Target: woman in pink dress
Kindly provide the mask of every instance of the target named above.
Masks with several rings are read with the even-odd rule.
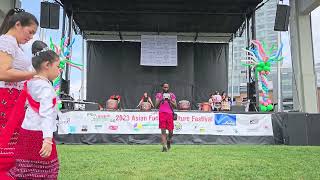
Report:
[[[32,78],[35,73],[32,70],[31,58],[28,58],[23,51],[20,44],[24,44],[32,39],[37,30],[38,22],[35,16],[18,8],[9,10],[0,28],[0,137],[1,135],[1,129],[5,127],[11,112],[16,102],[23,87],[24,81]],[[0,179],[4,179],[1,175],[5,174],[14,164],[13,154],[15,145],[18,137],[18,130],[16,130],[14,135],[8,144],[0,144],[0,174]]]

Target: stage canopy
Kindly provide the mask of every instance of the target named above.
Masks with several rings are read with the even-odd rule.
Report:
[[[140,34],[174,34],[178,35],[178,40],[186,42],[227,42],[231,39],[232,33],[235,33],[241,26],[247,17],[251,16],[252,10],[263,0],[109,0],[105,1],[101,0],[55,0],[65,7],[69,15],[73,12],[74,22],[78,28],[78,32],[82,32],[84,36],[87,40],[126,40],[139,41]]]

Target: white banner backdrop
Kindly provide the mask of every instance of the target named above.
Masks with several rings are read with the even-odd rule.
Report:
[[[116,134],[159,134],[160,132],[158,125],[158,112],[129,112],[113,111],[115,112],[107,111],[70,111],[72,112],[63,113],[62,117],[58,125],[58,134],[84,134],[93,133]],[[174,134],[193,134],[216,135],[249,136],[273,136],[273,131],[271,118],[271,114],[236,114],[214,113],[192,112],[176,112],[178,115],[178,119],[175,123],[175,127]]]
[[[177,36],[152,35],[142,35],[141,38],[141,54],[140,65],[147,66],[176,66],[178,65],[177,58]]]

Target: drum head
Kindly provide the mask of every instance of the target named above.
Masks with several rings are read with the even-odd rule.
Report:
[[[190,102],[186,100],[182,100],[180,101],[179,102],[179,109],[182,110],[190,110],[191,106],[190,108]]]
[[[151,104],[148,102],[142,102],[140,108],[140,109],[144,111],[148,111],[151,110]]]

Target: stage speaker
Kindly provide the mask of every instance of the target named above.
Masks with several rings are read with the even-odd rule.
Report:
[[[247,83],[247,90],[249,93],[251,97],[252,98],[255,93],[256,95],[256,92],[255,81],[254,81],[250,83]]]
[[[62,101],[62,109],[65,110],[69,110],[73,111],[74,109],[75,103],[71,101],[65,102],[67,101]]]
[[[70,82],[66,80],[65,81],[62,77],[61,80],[61,92],[67,94],[69,94],[70,87],[68,86],[70,86]]]
[[[304,145],[308,145],[308,126],[307,122],[308,114],[304,113],[288,113],[287,119],[285,119],[283,120],[284,136],[284,143],[287,145],[300,145],[298,146]]]
[[[93,104],[89,103],[91,104],[85,104],[85,110],[88,111],[95,111],[99,110],[99,105],[97,104]]]
[[[41,6],[40,19],[40,27],[45,28],[49,28],[50,26],[50,19],[49,21],[50,17],[49,11],[50,9],[50,3],[46,2],[41,2]]]
[[[317,146],[319,146],[320,144],[320,133],[319,129],[320,125],[320,114],[308,114],[307,122],[308,130],[307,135],[308,133],[308,145]]]
[[[283,112],[279,112],[277,113],[273,113],[272,116],[272,121],[273,135],[275,144],[286,144],[284,136],[287,140],[288,134],[287,136],[283,123],[284,125],[284,121],[288,122],[287,121],[288,117],[288,113]]]
[[[277,31],[288,31],[289,20],[290,14],[290,6],[286,5],[278,4],[277,7],[276,17],[275,19],[274,30]]]
[[[52,3],[50,5],[50,28],[53,29],[59,29],[59,20],[60,10],[60,6],[58,4]]]
[[[40,27],[44,28],[53,29],[59,29],[59,20],[60,8],[59,4],[46,2],[41,2],[41,10],[40,23]]]

